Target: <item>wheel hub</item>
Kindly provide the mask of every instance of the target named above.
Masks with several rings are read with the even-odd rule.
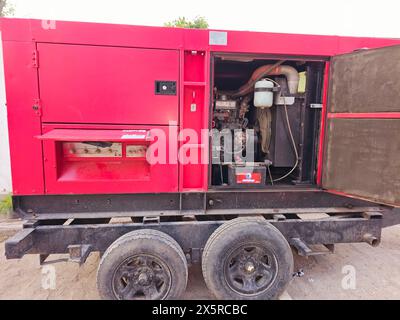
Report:
[[[269,288],[277,273],[277,263],[273,254],[262,244],[249,244],[243,245],[232,251],[227,260],[225,271],[225,277],[228,284],[232,289],[242,294],[249,295],[257,294]]]
[[[118,299],[163,299],[168,292],[171,284],[170,274],[167,267],[165,265],[161,260],[155,257],[142,254],[128,259],[116,270],[114,277],[114,290]]]
[[[255,271],[255,267],[253,263],[250,260],[248,263],[247,261],[244,267],[245,272],[250,273],[254,272]]]
[[[146,272],[141,272],[138,277],[137,282],[140,286],[147,286],[151,283],[152,277],[152,275],[151,275]]]

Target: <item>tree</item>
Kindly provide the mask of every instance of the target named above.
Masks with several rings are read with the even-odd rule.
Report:
[[[197,17],[191,21],[187,19],[184,17],[179,17],[179,18],[169,22],[165,22],[164,26],[171,27],[186,28],[203,29],[207,29],[209,25],[205,17]]]
[[[3,17],[13,15],[14,11],[14,10],[13,6],[8,3],[7,4],[7,0],[0,0],[0,17]]]

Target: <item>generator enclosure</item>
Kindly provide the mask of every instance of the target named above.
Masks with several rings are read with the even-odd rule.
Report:
[[[234,189],[270,192],[308,191],[333,194],[393,206],[400,206],[400,39],[388,39],[171,28],[56,21],[50,25],[40,20],[4,18],[0,20],[4,63],[13,187],[13,195],[21,201],[40,201],[33,196],[52,196],[71,195],[87,195],[167,194],[184,196],[214,192],[230,193]],[[233,141],[253,141],[253,147],[231,152],[233,159],[213,161],[228,148],[216,145],[212,130],[234,132]],[[277,207],[288,206],[284,198]],[[26,208],[36,207],[31,202]]]

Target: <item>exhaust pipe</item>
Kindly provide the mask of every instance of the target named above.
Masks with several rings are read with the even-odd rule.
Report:
[[[376,247],[380,244],[380,240],[377,238],[368,233],[363,235],[363,241],[374,247]]]
[[[250,78],[247,83],[240,87],[238,91],[232,94],[232,97],[237,97],[245,95],[251,92],[254,88],[254,84],[259,80],[266,76],[270,75],[271,76],[282,75],[286,77],[290,94],[296,94],[297,92],[299,81],[299,75],[296,69],[288,65],[280,65],[284,61],[279,61],[278,63],[271,65],[264,65],[260,67],[255,70]]]

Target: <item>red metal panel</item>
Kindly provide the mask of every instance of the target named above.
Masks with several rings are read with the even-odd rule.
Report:
[[[183,51],[184,71],[183,94],[181,106],[181,129],[183,134],[180,137],[182,141],[180,150],[182,155],[186,156],[190,163],[180,161],[180,191],[203,191],[207,190],[208,154],[208,135],[204,136],[204,129],[208,129],[208,106],[206,97],[207,95],[206,76],[208,78],[209,54],[203,51]]]
[[[239,31],[227,31],[227,45],[209,45],[209,30],[199,30],[175,28],[153,27],[123,25],[99,23],[91,23],[56,21],[54,29],[50,29],[39,20],[13,19],[1,19],[5,39],[10,40],[28,41],[34,39],[39,42],[83,44],[132,47],[173,49],[217,51],[223,52],[262,53],[275,54],[298,55],[330,56],[353,51],[364,47],[373,48],[394,45],[400,43],[399,39],[388,39],[361,37],[348,37],[274,33]]]
[[[48,132],[43,135],[36,137],[41,140],[64,141],[119,141],[149,141],[150,137],[150,130],[125,129],[119,130],[106,130],[102,129],[98,130],[92,129],[55,129]]]
[[[332,36],[314,35],[292,34],[272,33],[237,31],[227,31],[227,46],[211,46],[211,51],[235,52],[258,53],[293,55],[322,56],[331,56],[351,52],[358,49],[365,48],[375,48],[399,44],[400,39],[385,39],[362,37],[346,37]]]
[[[39,61],[39,79],[44,122],[97,123],[124,124],[167,124],[171,121],[178,121],[178,95],[155,95],[155,80],[178,81],[179,73],[179,51],[91,46],[48,44],[39,43],[38,47]]]
[[[1,18],[1,27],[5,32],[4,40],[23,41],[30,41],[34,40],[38,42],[80,44],[129,47],[155,48],[176,49],[182,46],[182,42],[184,29],[178,28],[151,27],[145,26],[137,26],[117,24],[77,22],[46,20],[5,18]]]
[[[279,54],[328,56],[336,53],[338,41],[338,37],[334,36],[325,36],[311,35],[293,34],[271,33],[240,31],[228,31],[227,38],[227,46],[215,45],[211,46],[211,51],[235,52],[256,53]]]
[[[184,130],[194,130],[192,131],[180,131],[189,133],[181,135],[184,140],[182,146],[181,145],[182,154],[189,157],[194,156],[190,160],[195,160],[190,163],[182,163],[182,189],[187,189],[191,190],[203,188],[203,175],[204,173],[202,161],[202,153],[205,151],[201,144],[201,130],[203,126],[201,121],[204,116],[204,87],[200,86],[185,86],[184,93],[185,97],[183,102],[184,106],[183,119]],[[196,111],[191,111],[192,105],[195,105]],[[188,138],[195,137],[195,141]],[[193,132],[193,136],[190,133]]]
[[[17,195],[34,194],[42,194],[44,190],[42,152],[42,146],[40,141],[33,137],[41,134],[40,113],[40,108],[36,110],[33,108],[38,98],[37,71],[33,64],[33,55],[35,48],[34,42],[17,42],[11,41],[9,42],[3,42],[4,62],[8,116],[9,137],[13,188],[13,193]]]
[[[382,38],[360,37],[339,37],[337,52],[331,55],[348,53],[354,51],[358,49],[369,48],[369,49],[397,45],[400,43],[399,39]]]
[[[32,42],[32,32],[31,28],[32,20],[27,19],[1,18],[0,19],[2,35],[2,41],[17,41]],[[39,23],[39,20],[36,21]]]
[[[141,128],[147,129],[159,125],[165,131],[169,121],[174,121],[173,129],[192,129],[201,137],[201,130],[209,127],[208,109],[210,98],[210,51],[248,53],[319,56],[331,56],[348,52],[365,47],[372,48],[400,44],[399,39],[386,39],[227,31],[227,45],[209,45],[209,30],[197,30],[56,21],[55,25],[43,25],[41,20],[11,19],[0,19],[3,39],[9,121],[10,143],[14,190],[16,194],[35,194],[44,192],[42,153],[41,141],[34,137],[41,135],[40,120],[41,109],[33,110],[36,99],[40,98],[43,106],[43,122],[51,122],[52,126],[45,129],[95,129],[100,130]],[[114,165],[111,160],[96,167],[82,160],[79,164],[78,176],[68,175],[77,168],[76,163],[69,162],[64,168],[68,174],[59,179],[57,171],[55,140],[47,140],[45,153],[47,189],[48,193],[159,192],[178,191],[178,165],[156,166],[151,181],[138,179],[143,172],[151,172],[141,163],[136,163],[136,170],[131,170],[131,158],[122,164]],[[207,190],[208,165],[201,164],[179,164],[180,176],[179,185],[181,191]],[[176,96],[154,96],[154,80],[177,80],[179,89]],[[325,122],[322,118],[317,180],[320,182],[323,141]],[[203,147],[208,150],[208,140],[188,144],[187,148],[201,150],[200,142],[206,143]],[[33,58],[35,43],[38,43],[39,70],[35,68]],[[38,95],[37,70],[40,74],[41,98]],[[397,114],[381,114],[380,117],[397,117]],[[106,175],[95,182],[92,175]],[[204,56],[191,54],[193,50],[203,52]],[[191,111],[192,103],[196,103],[196,111]],[[130,126],[119,126],[110,124],[130,124]],[[368,113],[357,117],[371,117]],[[337,114],[328,117],[342,117]],[[77,176],[84,180],[77,182]],[[171,139],[168,145],[173,147]],[[102,166],[106,169],[97,171]]]
[[[128,157],[125,152],[127,145],[144,145],[143,141],[132,141],[132,139],[121,139],[121,132],[132,130],[144,130],[148,131],[153,129],[162,130],[168,138],[168,127],[142,126],[97,126],[59,125],[46,125],[42,128],[45,134],[60,130],[70,133],[64,135],[66,143],[71,136],[73,142],[78,137],[99,141],[94,137],[96,134],[110,142],[127,140],[122,145],[122,155],[117,157],[85,157],[69,156],[63,152],[62,137],[59,133],[50,135],[50,139],[43,140],[45,164],[46,194],[67,194],[71,193],[82,194],[123,193],[141,193],[178,192],[178,164],[174,163],[159,163],[151,164],[144,157],[136,158]],[[169,142],[167,138],[166,149],[166,156],[169,157]],[[77,134],[71,134],[71,130],[76,130]],[[107,134],[103,131],[112,131]],[[94,133],[88,133],[91,129]],[[146,141],[146,145],[150,143]]]

